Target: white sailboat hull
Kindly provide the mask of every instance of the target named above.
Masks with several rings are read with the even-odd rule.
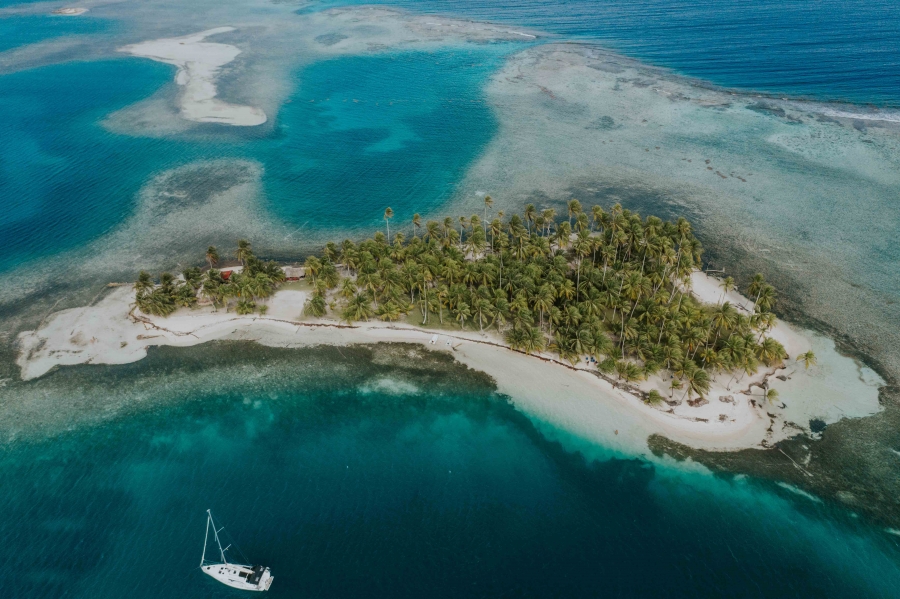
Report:
[[[267,591],[274,579],[267,567],[263,569],[260,576],[256,576],[260,572],[255,570],[251,566],[247,566],[227,563],[205,565],[201,567],[202,571],[216,580],[228,586],[238,589],[250,591]]]

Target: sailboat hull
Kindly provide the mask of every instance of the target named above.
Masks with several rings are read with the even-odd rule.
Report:
[[[268,568],[246,566],[242,565],[221,563],[201,566],[202,571],[216,580],[226,585],[237,589],[251,591],[267,591],[274,579]]]

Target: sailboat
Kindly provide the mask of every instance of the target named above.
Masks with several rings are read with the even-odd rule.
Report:
[[[268,567],[260,566],[253,566],[229,563],[226,558],[225,553],[232,545],[229,545],[223,549],[218,535],[225,527],[217,528],[210,510],[206,510],[208,515],[204,545],[200,566],[201,570],[206,574],[224,584],[237,589],[252,591],[267,591],[271,585],[274,579]],[[205,559],[209,530],[213,530],[215,542],[218,546],[221,560],[220,562],[209,561]]]

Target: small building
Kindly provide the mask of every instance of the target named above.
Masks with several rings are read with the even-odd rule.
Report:
[[[285,275],[286,280],[291,281],[297,281],[305,278],[305,267],[284,266],[282,269]]]

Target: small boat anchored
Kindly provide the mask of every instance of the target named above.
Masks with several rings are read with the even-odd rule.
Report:
[[[268,567],[260,566],[252,566],[229,563],[224,554],[232,546],[229,545],[223,549],[218,534],[225,527],[217,528],[210,511],[207,510],[208,515],[204,547],[200,565],[201,571],[224,584],[237,589],[252,591],[267,591],[271,585],[274,579]],[[221,562],[207,561],[205,557],[209,531],[211,527],[220,552]]]

